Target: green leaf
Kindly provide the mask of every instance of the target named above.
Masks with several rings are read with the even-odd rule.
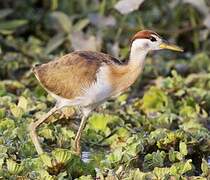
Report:
[[[178,175],[176,174],[181,175],[182,175],[191,170],[192,170],[192,163],[191,165],[192,160],[190,159],[185,162],[174,163],[171,167],[170,169],[170,173],[173,175]]]
[[[28,23],[28,21],[24,19],[20,19],[16,20],[4,21],[0,22],[0,33],[5,31],[9,31],[7,32],[13,33],[17,28],[22,26]]]
[[[3,8],[5,9],[1,9],[0,12],[0,19],[2,19],[11,14],[14,10],[9,8]]]
[[[90,176],[92,175],[86,175],[88,176],[83,175],[85,176],[81,176],[78,178],[75,179],[77,180],[95,180]]]
[[[40,170],[36,172],[40,173],[39,174],[40,179],[43,180],[55,180],[57,179],[50,175],[49,174],[46,170]]]
[[[57,34],[51,38],[50,39],[47,44],[46,49],[45,47],[44,53],[47,55],[54,51],[55,50],[64,43],[64,42],[66,38],[66,37],[64,33],[59,33]]]
[[[161,111],[168,106],[169,102],[169,100],[167,96],[164,91],[163,91],[160,89],[156,87],[151,87],[144,95],[142,100],[142,104],[141,108],[145,110],[146,112],[155,111]]]
[[[5,159],[6,158],[1,157],[0,160],[0,168],[1,170]]]
[[[51,8],[49,9],[53,10],[57,9],[58,5],[58,0],[51,0]]]
[[[88,122],[90,127],[96,130],[97,131],[106,131],[107,127],[107,125],[109,122],[113,122],[117,120],[118,118],[117,116],[107,115],[95,113],[96,114],[94,114],[90,117]]]
[[[0,154],[6,154],[8,149],[6,146],[2,145],[0,145]]]
[[[52,21],[51,23],[55,30],[56,29],[58,32],[63,33],[70,33],[71,27],[71,22],[69,16],[64,13],[60,11],[55,11],[51,13],[50,12],[50,17]]]
[[[169,151],[169,160],[172,162],[174,162],[178,160],[179,161],[183,159],[183,157],[182,153],[181,153],[177,151],[174,151],[173,149]]]
[[[52,162],[52,158],[46,153],[44,153],[40,155],[40,158],[41,160],[44,164],[45,165],[49,167],[53,167]]]
[[[188,154],[187,146],[186,143],[180,141],[179,146],[179,150],[182,155],[185,156]]]
[[[18,105],[17,106],[23,109],[24,112],[28,111],[27,110],[28,105],[28,101],[25,97],[21,96],[22,97],[19,97]]]
[[[139,142],[135,142],[126,146],[125,149],[126,147],[126,151],[125,152],[129,155],[133,157],[137,155],[139,152],[143,151],[144,147],[143,148],[143,144],[140,140]]]
[[[52,154],[58,163],[67,163],[72,157],[72,152],[68,151],[70,150],[60,149],[55,149],[52,153]]]
[[[192,117],[192,118],[197,116],[197,114],[194,107],[189,106],[187,105],[183,105],[182,107],[181,105],[180,111],[180,115],[186,117]]]
[[[12,119],[6,118],[2,120],[0,120],[0,131],[1,133],[5,131],[6,130],[10,129],[14,129],[15,127],[15,123]]]
[[[5,108],[0,108],[0,119],[4,118],[6,113],[5,110]]]
[[[21,118],[24,113],[23,109],[14,104],[11,104],[10,106],[10,110],[14,117],[19,118]]]
[[[153,142],[157,141],[165,137],[168,131],[168,130],[163,128],[159,128],[151,132],[149,136],[149,140]]]
[[[54,140],[55,138],[53,134],[53,131],[49,128],[46,126],[44,127],[38,131],[39,135],[45,137],[43,138]]]
[[[202,175],[205,176],[209,175],[210,171],[209,165],[208,164],[206,160],[204,159],[202,159],[201,169],[202,171]]]
[[[112,163],[116,163],[120,161],[121,160],[123,155],[122,148],[121,147],[116,149],[115,149],[113,153],[112,151],[112,153],[108,155],[107,159]]]
[[[90,22],[90,20],[86,18],[80,20],[75,24],[74,25],[73,29],[74,27],[74,31],[80,31],[87,26]]]
[[[159,177],[157,178],[161,180],[165,179],[169,179],[170,173],[170,168],[161,168],[155,167],[153,171],[153,173],[157,176],[155,177]]]
[[[187,160],[187,161],[184,165],[181,171],[182,175],[183,174],[191,170],[192,170],[192,163],[191,165],[192,160],[190,159],[191,160]]]
[[[166,156],[166,153],[163,151],[159,151],[159,150],[156,152],[151,153],[153,154],[148,154],[144,157],[144,161],[143,166],[144,166],[144,170],[146,170],[146,171],[154,169],[156,167],[163,167],[164,163],[164,160]]]
[[[145,180],[147,176],[147,173],[143,172],[142,172],[138,169],[134,170],[133,170],[129,173],[129,177],[126,179],[131,180]]]
[[[168,132],[164,138],[162,138],[157,142],[157,146],[160,148],[162,148],[167,147],[168,149],[168,146],[172,144],[173,146],[174,142],[176,142],[177,137],[175,136],[178,135],[174,132]]]
[[[103,115],[95,114],[89,118],[89,123],[92,128],[98,130],[102,130],[102,131],[106,129],[108,121],[110,121]]]
[[[68,140],[69,140],[74,137],[75,137],[75,134],[72,130],[68,129],[66,128],[68,127],[62,127],[61,130],[62,136]]]
[[[8,159],[7,162],[7,167],[8,171],[12,174],[19,174],[23,171],[24,167],[22,165],[18,164],[14,161],[10,159]]]

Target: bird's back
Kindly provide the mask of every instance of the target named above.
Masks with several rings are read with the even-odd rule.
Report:
[[[58,59],[49,62],[45,64],[39,65],[34,67],[33,70],[37,78],[41,84],[47,91],[52,93],[63,98],[70,99],[74,99],[74,98],[82,96],[85,92],[93,83],[97,81],[97,74],[100,68],[107,65],[112,64],[116,64],[120,65],[122,63],[111,56],[107,54],[97,52],[85,51],[77,51],[66,55]]]

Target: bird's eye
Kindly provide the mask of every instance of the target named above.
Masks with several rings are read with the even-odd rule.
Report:
[[[149,39],[153,42],[157,41],[155,37],[151,36]]]

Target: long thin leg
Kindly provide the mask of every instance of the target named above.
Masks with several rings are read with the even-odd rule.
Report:
[[[91,111],[90,109],[83,109],[83,116],[78,130],[75,138],[75,149],[77,154],[80,155],[81,151],[80,145],[80,141],[83,129],[84,129],[86,122]]]
[[[56,106],[52,108],[49,112],[44,115],[38,120],[34,122],[32,122],[29,126],[29,133],[31,138],[36,150],[39,155],[43,153],[43,150],[39,142],[38,137],[36,132],[36,128],[46,120],[54,113],[59,109]]]

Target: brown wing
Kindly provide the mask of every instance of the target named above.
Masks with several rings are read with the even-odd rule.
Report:
[[[34,73],[44,88],[49,91],[57,95],[68,99],[72,99],[81,95],[82,95],[84,89],[88,88],[93,82],[97,80],[96,75],[98,70],[103,63],[107,64],[112,63],[121,63],[118,60],[106,54],[101,53],[97,52],[85,51],[78,51],[71,53],[45,64],[39,65],[33,68]]]

